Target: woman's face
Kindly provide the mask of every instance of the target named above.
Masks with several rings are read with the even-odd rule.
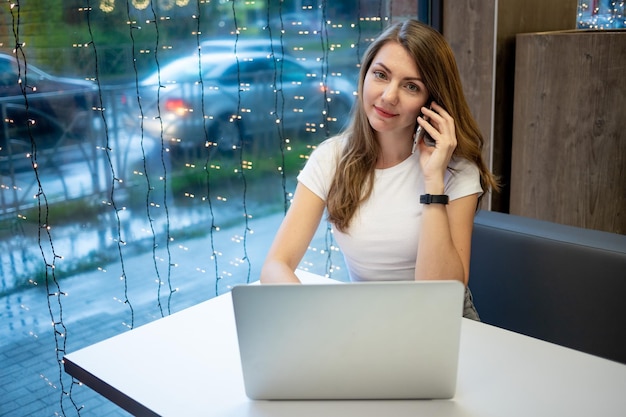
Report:
[[[422,106],[426,105],[429,94],[423,82],[418,68],[414,60],[398,42],[387,42],[378,52],[374,58],[365,76],[363,88],[363,107],[370,124],[379,138],[383,135],[390,134],[404,137],[413,135],[416,124],[416,119]]]

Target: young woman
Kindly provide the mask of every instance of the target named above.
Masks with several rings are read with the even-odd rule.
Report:
[[[363,58],[359,79],[358,98],[349,127],[341,134],[323,141],[311,155],[300,175],[292,203],[270,249],[261,274],[261,282],[299,282],[294,272],[301,260],[326,210],[336,240],[344,256],[351,280],[356,281],[381,280],[458,280],[468,284],[473,219],[481,194],[497,187],[496,181],[487,168],[481,156],[483,139],[466,103],[453,53],[441,33],[415,20],[409,20],[391,25],[370,45]],[[465,316],[477,319],[470,295],[466,290]],[[435,143],[430,147],[424,140],[429,136]],[[415,134],[419,127],[427,134]]]

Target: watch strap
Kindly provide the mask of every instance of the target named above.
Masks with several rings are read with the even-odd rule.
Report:
[[[445,205],[449,203],[449,199],[448,195],[440,195],[422,194],[424,195],[420,195],[420,203],[423,204],[443,204]]]

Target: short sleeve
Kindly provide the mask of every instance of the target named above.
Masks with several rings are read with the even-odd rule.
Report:
[[[311,154],[304,167],[297,178],[300,183],[304,185],[324,201],[326,201],[332,180],[335,172],[336,162],[345,142],[342,137],[333,137],[321,143]]]
[[[484,190],[482,188],[480,182],[480,173],[478,167],[473,163],[465,159],[460,158],[452,160],[450,165],[451,169],[447,171],[445,185],[445,194],[449,195],[450,201],[474,194],[482,194]]]

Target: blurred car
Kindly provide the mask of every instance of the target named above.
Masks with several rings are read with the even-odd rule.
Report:
[[[235,48],[238,53],[245,52],[262,52],[271,53],[273,49],[276,54],[282,53],[283,44],[280,42],[275,40],[271,42],[267,39],[262,38],[244,39],[237,39],[233,37],[228,38],[207,40],[200,43],[200,47],[204,52],[213,54],[218,53],[235,53]]]
[[[31,162],[27,155],[32,152],[31,137],[34,142],[38,161],[55,161],[62,164],[68,157],[79,158],[85,157],[75,152],[57,152],[62,149],[83,143],[92,133],[97,115],[94,109],[97,105],[98,91],[95,83],[80,79],[53,76],[30,64],[25,67],[22,62],[21,71],[15,56],[0,53],[0,111],[3,123],[0,132],[0,171],[17,170],[31,167]],[[26,90],[23,94],[22,87]]]
[[[202,52],[201,59],[195,54],[178,59],[165,66],[140,82],[139,88],[144,118],[144,130],[156,137],[163,135],[164,140],[170,142],[170,149],[191,149],[210,145],[222,151],[232,150],[243,140],[258,146],[269,146],[268,141],[277,141],[280,124],[287,132],[298,132],[300,138],[309,133],[337,132],[344,124],[355,98],[355,85],[339,76],[328,76],[325,82],[318,73],[320,68],[307,67],[289,55],[272,54],[265,50],[249,49],[235,54],[231,52]]]

